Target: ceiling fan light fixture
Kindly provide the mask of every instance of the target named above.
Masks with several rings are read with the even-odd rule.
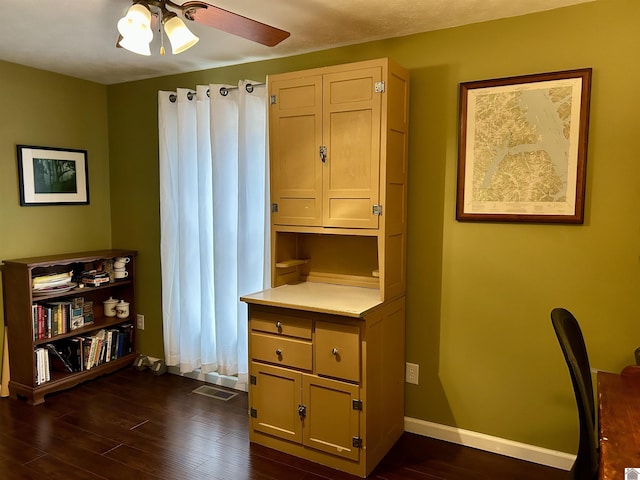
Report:
[[[186,26],[182,20],[170,11],[163,19],[164,28],[172,47],[172,53],[177,54],[187,50],[198,42],[199,38],[192,33]]]
[[[146,40],[147,43],[151,42],[153,35],[151,28],[151,13],[148,7],[143,3],[136,3],[129,8],[126,15],[119,20],[117,26],[119,32],[123,37],[140,38]]]

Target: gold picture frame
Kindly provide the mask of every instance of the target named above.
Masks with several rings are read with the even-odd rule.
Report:
[[[456,217],[458,221],[527,222],[584,224],[584,215],[587,145],[592,68],[581,69],[460,83],[460,122]]]

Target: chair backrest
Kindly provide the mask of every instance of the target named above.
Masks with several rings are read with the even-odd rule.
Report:
[[[577,480],[596,480],[598,472],[598,438],[595,420],[595,404],[590,365],[584,340],[579,324],[573,315],[567,310],[563,308],[554,308],[551,313],[552,323],[569,369],[578,408],[580,427],[580,436],[578,452],[572,471],[573,478]]]

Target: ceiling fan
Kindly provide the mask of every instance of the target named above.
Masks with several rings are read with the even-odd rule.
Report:
[[[153,37],[153,32],[159,20],[162,25],[172,45],[172,53],[177,54],[189,48],[197,43],[198,39],[186,26],[175,12],[179,12],[185,19],[215,28],[270,47],[274,46],[290,36],[289,32],[280,29],[201,1],[188,1],[180,5],[170,0],[133,0],[133,4],[128,10],[126,14],[118,23],[119,36],[116,46],[144,55],[150,55],[149,45]],[[164,55],[164,46],[161,46],[161,54]]]

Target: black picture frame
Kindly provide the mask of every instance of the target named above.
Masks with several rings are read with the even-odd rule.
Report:
[[[21,206],[66,205],[89,205],[89,189],[87,151],[83,150],[41,146],[17,145],[18,173]]]

